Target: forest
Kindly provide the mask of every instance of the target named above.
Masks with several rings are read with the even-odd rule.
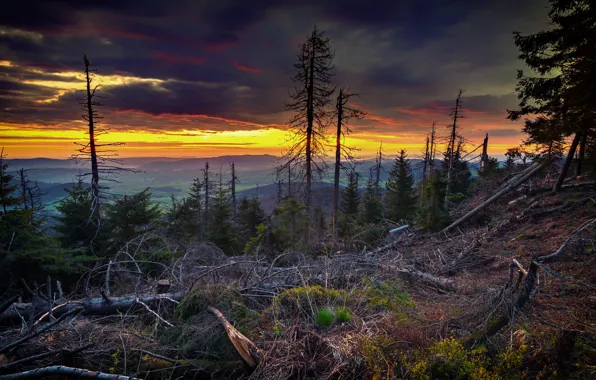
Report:
[[[345,139],[368,114],[357,106],[358,92],[335,82],[333,41],[316,25],[296,52],[294,84],[286,103],[292,139],[276,159],[274,196],[238,195],[240,160],[224,169],[206,164],[189,182],[190,190],[163,207],[152,199],[151,186],[135,194],[116,197],[108,189],[119,178],[136,175],[136,169],[122,166],[117,155],[119,144],[103,144],[103,115],[90,55],[81,61],[86,90],[80,105],[89,141],[76,147],[71,159],[86,168],[48,217],[40,189],[24,169],[13,168],[3,151],[0,159],[0,380],[29,378],[178,379],[588,379],[596,377],[596,260],[594,253],[596,233],[596,4],[589,0],[551,0],[548,14],[552,25],[532,35],[512,34],[520,58],[533,72],[518,72],[516,89],[520,105],[502,116],[522,124],[524,142],[507,150],[504,161],[488,155],[489,135],[477,146],[466,139],[466,91],[455,88],[448,126],[430,125],[422,152],[389,152],[380,145],[373,165],[362,170],[359,147],[346,145]]]

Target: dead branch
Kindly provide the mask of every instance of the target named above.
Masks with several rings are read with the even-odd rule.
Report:
[[[55,351],[51,351],[35,355],[12,362],[2,366],[0,366],[0,371],[5,370],[25,364],[34,361],[58,354],[65,355],[71,355],[85,350],[93,346],[94,342],[89,344],[85,345],[72,350],[68,350],[64,349]]]
[[[233,327],[222,313],[217,309],[209,305],[208,310],[217,317],[223,326],[230,340],[238,352],[244,360],[251,368],[255,368],[259,364],[261,357],[258,347],[254,343]]]
[[[572,233],[569,237],[560,247],[557,251],[548,255],[541,256],[536,258],[537,261],[542,263],[550,261],[559,256],[574,237],[596,223],[596,219],[587,222],[579,228]]]
[[[148,311],[153,314],[156,318],[164,323],[170,327],[171,327],[175,326],[169,322],[161,317],[161,316],[151,309],[148,305],[141,301],[137,298],[135,302],[141,305]]]
[[[13,380],[34,377],[41,377],[51,375],[56,375],[84,377],[93,378],[103,380],[135,380],[140,379],[135,377],[105,373],[83,369],[58,365],[56,366],[51,366],[18,373],[4,375],[0,375],[0,380]]]
[[[38,330],[31,333],[22,338],[15,341],[1,348],[0,349],[0,353],[5,353],[11,351],[15,347],[41,334],[62,322],[67,317],[71,315],[76,314],[84,309],[79,307],[68,312],[64,314],[57,319],[53,322],[46,325],[42,327]]]

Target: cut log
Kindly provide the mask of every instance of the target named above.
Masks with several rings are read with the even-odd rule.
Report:
[[[547,159],[538,165],[533,165],[522,173],[522,174],[516,181],[512,182],[505,186],[491,197],[470,211],[462,217],[451,224],[441,231],[441,233],[447,232],[463,223],[496,201],[508,192],[516,188],[528,180],[540,170],[550,163],[552,159]]]
[[[209,305],[208,310],[217,317],[223,326],[231,342],[244,360],[251,368],[255,368],[259,364],[261,357],[258,347],[249,339],[232,326],[223,314],[217,309]]]

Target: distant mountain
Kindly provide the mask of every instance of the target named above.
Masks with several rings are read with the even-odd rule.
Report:
[[[277,157],[272,155],[230,155],[225,156],[202,158],[191,158],[163,161],[155,161],[146,163],[139,166],[139,169],[157,171],[188,171],[192,170],[197,171],[204,168],[206,162],[209,162],[210,170],[217,172],[221,166],[224,170],[228,170],[230,164],[234,162],[238,171],[261,169],[270,169],[274,167]]]
[[[271,155],[238,155],[202,158],[162,158],[156,157],[126,158],[122,160],[124,166],[139,169],[140,173],[123,172],[118,177],[118,182],[106,182],[102,184],[110,187],[109,193],[115,196],[136,193],[150,186],[154,202],[169,204],[171,194],[180,197],[187,193],[194,178],[201,177],[205,162],[209,162],[211,171],[218,174],[222,170],[224,183],[228,182],[231,176],[229,164],[235,161],[238,180],[237,187],[238,195],[250,197],[256,196],[258,186],[259,199],[272,199],[267,203],[274,203],[277,197],[277,188],[275,174],[275,164],[279,157]],[[25,168],[31,181],[37,181],[44,194],[44,201],[50,205],[66,195],[64,188],[70,188],[77,179],[77,175],[89,173],[89,164],[77,165],[73,161],[42,158],[7,160],[10,165],[9,172],[18,179],[18,169]],[[330,170],[325,177],[314,181],[313,195],[318,192],[323,203],[329,203],[329,196],[334,172]],[[373,160],[365,160],[357,165],[356,169],[360,176],[360,187],[365,188],[372,167],[376,164]],[[380,180],[383,187],[388,177],[394,158],[388,157],[383,162]],[[412,158],[411,165],[415,179],[419,181],[422,176],[422,160]],[[478,164],[470,164],[470,170],[476,175]],[[345,176],[342,171],[341,184],[345,185]],[[330,161],[330,169],[334,167]],[[90,182],[86,177],[85,182]]]
[[[35,158],[29,159],[6,159],[12,170],[17,170],[22,168],[27,169],[52,168],[70,168],[75,169],[81,167],[73,161],[66,159]]]

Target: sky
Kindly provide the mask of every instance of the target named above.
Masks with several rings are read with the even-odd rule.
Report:
[[[433,121],[439,134],[447,135],[450,111],[459,90],[463,89],[464,118],[460,122],[461,132],[474,147],[489,133],[489,155],[499,156],[522,141],[521,123],[506,120],[506,111],[518,105],[515,90],[517,69],[528,69],[518,60],[512,32],[534,33],[548,26],[547,0],[400,0],[362,2],[353,0],[250,0],[119,0],[85,1],[19,0],[4,4],[0,13],[0,144],[9,158],[45,157],[68,158],[87,137],[79,101],[84,97],[83,53],[90,59],[103,106],[98,108],[103,126],[110,132],[99,136],[100,143],[125,142],[118,150],[121,157],[203,157],[244,154],[281,154],[288,138],[287,123],[292,115],[285,111],[299,46],[315,26],[326,32],[336,53],[334,83],[359,94],[352,103],[368,113],[363,120],[352,123],[353,133],[345,142],[359,148],[364,158],[373,155],[382,141],[385,154],[392,155],[405,148],[411,157],[419,156]]]

